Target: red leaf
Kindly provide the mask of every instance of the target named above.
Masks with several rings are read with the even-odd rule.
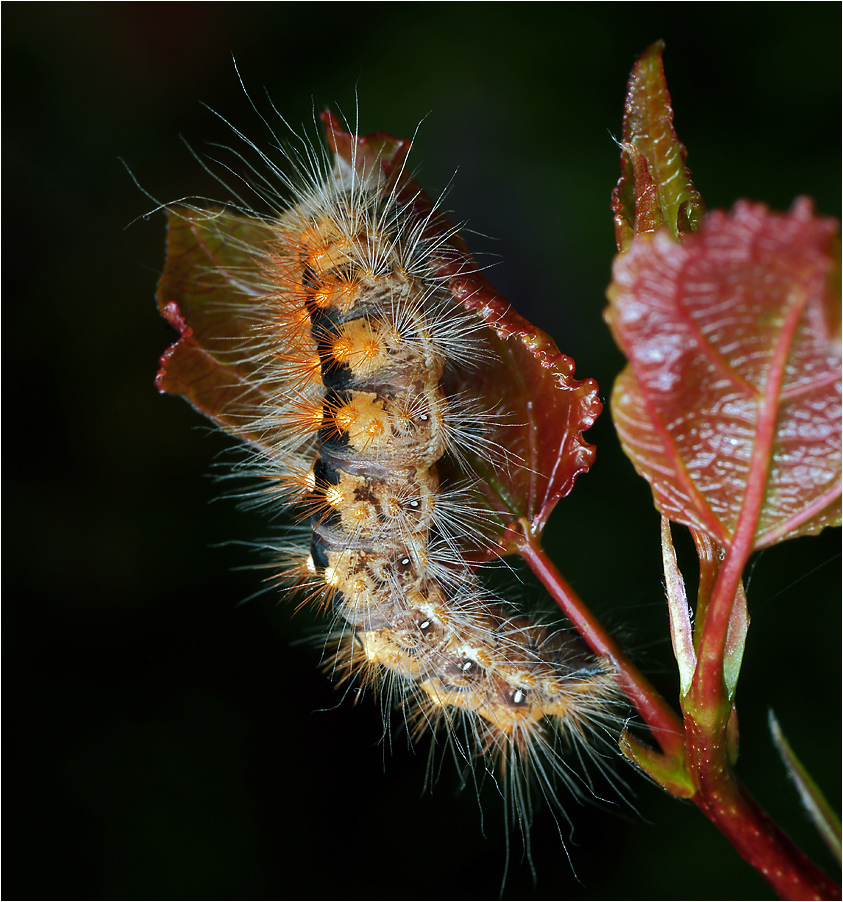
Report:
[[[243,432],[243,424],[249,420],[248,412],[261,407],[267,400],[265,393],[253,381],[255,367],[247,350],[254,337],[243,315],[243,299],[258,294],[248,273],[260,274],[258,259],[250,249],[264,246],[271,233],[263,222],[220,210],[199,210],[172,207],[168,212],[167,261],[158,285],[158,303],[160,312],[180,333],[181,337],[161,358],[156,383],[159,391],[182,395],[195,407],[228,431],[259,444],[261,437]]]
[[[832,331],[841,299],[828,290],[835,280],[832,252],[836,222],[814,216],[809,201],[801,200],[786,214],[771,213],[763,206],[740,201],[731,213],[715,212],[706,217],[702,229],[677,243],[666,230],[632,244],[628,252],[616,258],[607,317],[616,339],[629,361],[613,391],[612,414],[625,450],[640,473],[651,483],[657,507],[670,519],[701,530],[727,548],[739,530],[758,548],[798,535],[814,533],[840,520],[840,334]]]
[[[575,362],[560,352],[550,337],[518,315],[479,273],[454,276],[450,283],[454,297],[468,309],[476,311],[493,331],[488,340],[500,361],[461,375],[457,382],[449,386],[450,391],[467,391],[478,397],[497,400],[501,409],[509,412],[511,425],[501,425],[490,431],[489,438],[506,449],[522,463],[508,472],[493,472],[479,460],[474,463],[485,479],[487,493],[493,499],[495,508],[509,518],[526,518],[534,535],[540,535],[556,503],[570,492],[578,475],[588,470],[594,461],[595,448],[584,441],[581,434],[593,424],[602,409],[595,379],[575,380]]]
[[[440,275],[447,279],[454,297],[467,309],[478,314],[489,327],[486,337],[494,358],[448,379],[448,393],[464,392],[507,414],[504,422],[489,427],[486,439],[520,461],[508,470],[495,471],[481,455],[467,455],[481,477],[480,489],[501,518],[500,533],[512,519],[526,518],[536,535],[542,530],[556,502],[570,491],[577,475],[592,466],[595,450],[581,438],[602,410],[595,380],[574,380],[574,361],[560,353],[550,337],[519,316],[478,271],[462,241],[445,218],[434,214],[427,231],[445,239],[436,262]],[[158,292],[160,312],[181,331],[181,339],[163,356],[157,383],[160,390],[184,395],[197,408],[229,432],[260,446],[264,436],[246,433],[243,425],[272,401],[254,382],[253,350],[256,337],[250,331],[245,301],[262,293],[255,287],[263,283],[264,252],[272,234],[266,223],[225,211],[199,211],[181,208],[169,211],[168,255]],[[362,174],[380,166],[410,215],[429,216],[435,206],[403,169],[411,144],[381,132],[364,138],[347,134],[329,113],[324,114],[330,148]]]
[[[464,393],[492,401],[509,415],[507,424],[490,427],[486,437],[520,461],[521,466],[495,472],[482,457],[472,456],[472,465],[483,478],[482,487],[489,501],[505,520],[525,518],[536,535],[540,534],[557,501],[570,492],[577,476],[591,467],[596,449],[583,441],[581,433],[591,427],[602,409],[595,379],[574,380],[575,361],[561,353],[549,335],[522,318],[479,272],[463,241],[454,233],[452,224],[442,215],[432,219],[432,228],[441,235],[450,235],[447,253],[442,253],[438,268],[441,275],[448,277],[451,293],[465,308],[480,315],[492,331],[485,337],[497,360],[450,377],[446,387],[450,394]],[[363,138],[346,135],[333,115],[324,113],[330,147],[362,173],[380,164],[389,179],[399,183],[399,197],[423,216],[432,212],[433,204],[404,168],[410,144],[380,133]]]

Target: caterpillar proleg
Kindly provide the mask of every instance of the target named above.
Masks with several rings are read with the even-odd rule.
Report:
[[[506,551],[507,525],[520,519],[540,529],[556,500],[567,492],[594,452],[580,436],[600,411],[594,382],[573,380],[573,364],[488,288],[456,231],[406,172],[409,143],[381,134],[359,137],[326,112],[327,151],[293,134],[286,145],[273,139],[282,163],[246,140],[260,162],[243,170],[240,182],[270,209],[260,214],[236,190],[227,205],[168,204],[168,257],[158,290],[160,311],[182,334],[162,358],[157,384],[161,391],[182,394],[203,413],[247,443],[248,455],[237,472],[258,479],[253,500],[293,511],[307,535],[276,549],[277,581],[322,611],[328,624],[323,644],[326,668],[341,685],[373,686],[399,714],[413,738],[433,730],[461,762],[495,774],[514,817],[527,832],[531,818],[531,786],[553,803],[561,786],[578,795],[589,783],[578,764],[599,754],[616,728],[618,692],[609,662],[592,654],[569,627],[542,623],[485,588],[477,565]]]

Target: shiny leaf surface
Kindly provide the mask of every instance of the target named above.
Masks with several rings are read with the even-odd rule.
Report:
[[[840,521],[840,336],[833,324],[839,323],[834,254],[836,222],[814,216],[810,203],[802,200],[787,214],[772,213],[762,206],[740,201],[731,213],[710,213],[700,230],[679,242],[666,230],[632,243],[629,251],[616,258],[607,317],[615,338],[630,362],[613,388],[612,414],[626,453],[652,487],[657,508],[668,518],[703,531],[727,548],[739,527],[754,535],[753,547],[760,548],[793,536],[813,533]]]
[[[629,80],[626,99],[621,147],[622,176],[613,193],[612,202],[618,250],[625,252],[634,237],[652,233],[665,225],[676,238],[697,229],[705,213],[705,206],[685,164],[687,152],[683,144],[679,141],[673,126],[673,113],[664,75],[662,60],[663,42],[659,41],[650,46],[637,60]]]

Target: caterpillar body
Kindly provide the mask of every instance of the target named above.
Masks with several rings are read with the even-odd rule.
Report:
[[[530,827],[530,781],[553,800],[560,780],[578,794],[589,778],[577,776],[567,757],[595,756],[615,728],[618,693],[610,663],[590,652],[569,628],[543,624],[490,593],[478,578],[476,549],[496,548],[496,511],[473,462],[504,470],[523,466],[517,455],[494,449],[507,434],[506,413],[470,390],[483,382],[471,373],[495,371],[505,329],[494,332],[455,286],[475,269],[455,232],[403,169],[409,144],[381,135],[358,139],[325,114],[333,159],[304,142],[291,178],[259,151],[273,180],[254,170],[250,182],[274,211],[261,217],[244,202],[225,208],[170,205],[168,259],[159,286],[160,309],[182,335],[162,359],[158,389],[183,394],[214,421],[248,441],[251,453],[239,470],[259,476],[258,499],[291,508],[308,524],[307,538],[279,554],[279,579],[322,608],[330,623],[326,666],[341,681],[376,686],[402,714],[411,736],[438,729],[463,761],[497,769],[521,827]],[[279,188],[293,194],[292,203],[281,207]]]

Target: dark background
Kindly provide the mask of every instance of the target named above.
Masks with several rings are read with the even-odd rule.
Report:
[[[474,238],[471,245],[500,259],[489,276],[522,313],[547,329],[607,395],[621,361],[600,318],[614,248],[609,196],[618,172],[617,148],[626,78],[636,55],[658,37],[666,39],[666,73],[695,181],[712,208],[745,196],[785,209],[800,192],[814,196],[821,212],[840,215],[840,6],[832,3],[418,4],[6,4],[3,17],[5,510],[5,898],[488,898],[497,896],[506,852],[499,800],[485,793],[482,825],[472,790],[458,795],[450,763],[432,795],[422,793],[428,745],[413,753],[400,736],[384,751],[377,704],[344,702],[318,669],[318,650],[299,642],[315,623],[269,595],[237,606],[261,586],[253,554],[225,541],[263,539],[272,527],[216,498],[221,490],[204,476],[226,444],[180,399],[158,396],[152,385],[158,356],[175,336],[154,310],[154,288],[164,255],[164,221],[128,176],[121,156],[146,190],[162,200],[221,192],[178,140],[232,142],[226,127],[198,103],[204,100],[259,142],[266,134],[237,82],[231,56],[264,111],[262,86],[296,127],[326,103],[352,114],[357,88],[361,130],[410,135],[423,117],[413,156],[422,183],[435,195],[459,168],[446,205],[489,239]],[[741,774],[769,811],[826,867],[829,859],[806,822],[768,736],[765,717],[772,706],[797,752],[835,802],[840,794],[840,592],[838,531],[766,552],[755,561],[748,589],[753,621],[739,693],[742,737]],[[506,898],[770,898],[771,892],[692,806],[668,799],[618,761],[635,809],[567,805],[574,832],[566,857],[547,810],[538,811],[533,834],[537,887],[514,839]],[[551,519],[546,545],[570,581],[625,641],[670,699],[676,695],[661,582],[657,519],[647,488],[620,453],[607,413],[588,436],[599,447],[598,463]]]

